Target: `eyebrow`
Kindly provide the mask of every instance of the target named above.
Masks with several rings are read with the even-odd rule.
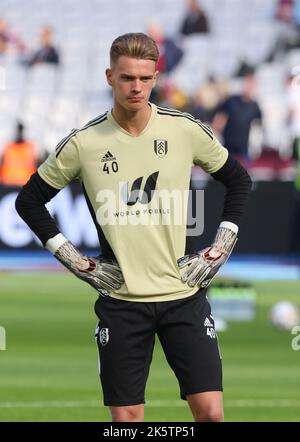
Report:
[[[122,73],[119,75],[123,78],[131,79],[133,80],[137,78],[144,79],[152,79],[154,75],[155,74],[151,75],[144,75],[140,76],[140,77],[124,73]]]

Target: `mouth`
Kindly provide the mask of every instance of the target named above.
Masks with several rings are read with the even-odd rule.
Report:
[[[144,99],[141,97],[129,97],[128,100],[133,103],[137,103],[142,101]]]

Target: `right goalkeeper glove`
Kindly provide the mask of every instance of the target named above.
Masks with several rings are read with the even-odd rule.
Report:
[[[85,256],[69,241],[64,238],[62,234],[59,234],[47,241],[46,246],[60,262],[79,278],[89,284],[98,291],[99,294],[103,296],[109,296],[109,290],[118,290],[124,282],[123,276],[121,270],[116,261],[103,258],[104,257],[89,257]]]
[[[218,230],[212,246],[198,252],[198,253],[191,255],[186,255],[178,259],[177,263],[180,269],[185,268],[185,272],[182,275],[182,281],[191,287],[195,287],[197,285],[201,288],[209,287],[208,286],[222,265],[226,262],[232,251],[237,240],[238,226],[230,222],[222,222]]]

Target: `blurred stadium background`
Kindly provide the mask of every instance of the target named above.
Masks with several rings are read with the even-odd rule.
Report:
[[[218,324],[224,369],[225,419],[233,421],[299,421],[300,411],[299,373],[300,353],[292,343],[291,325],[282,322],[283,329],[275,328],[270,319],[271,306],[285,299],[300,307],[300,142],[300,0],[204,0],[196,2],[202,9],[199,27],[192,32],[195,21],[191,18],[184,23],[189,3],[185,0],[119,1],[90,0],[84,1],[0,0],[0,375],[0,421],[108,421],[110,416],[101,403],[101,393],[97,375],[97,356],[93,333],[96,320],[93,312],[94,292],[65,271],[40,245],[15,212],[14,200],[22,182],[70,130],[111,108],[112,100],[104,75],[111,41],[123,32],[150,32],[160,44],[163,56],[160,61],[161,77],[151,99],[156,103],[189,112],[211,125],[221,140],[226,140],[226,127],[232,95],[242,97],[250,77],[251,101],[257,104],[261,115],[249,119],[249,138],[246,148],[242,152],[232,151],[247,168],[254,182],[253,189],[235,252],[209,292]],[[177,383],[157,343],[148,385],[146,421],[191,421],[186,404],[179,400]],[[61,229],[72,242],[84,250],[94,253],[97,247],[97,238],[78,184],[74,183],[58,195],[49,205]],[[205,232],[200,238],[188,238],[192,245],[206,245],[212,239],[221,209],[223,190],[196,167],[193,171],[192,189],[205,189]],[[8,153],[13,152],[17,141],[31,153],[24,162]],[[238,113],[234,115],[234,127],[242,127],[245,121]],[[16,126],[21,123],[24,128],[20,141],[20,125],[16,140]]]

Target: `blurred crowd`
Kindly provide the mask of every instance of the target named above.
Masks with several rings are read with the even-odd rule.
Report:
[[[171,33],[166,29],[170,16],[176,12],[168,0],[164,1],[168,8],[164,25],[160,21],[163,8],[156,10],[155,18],[145,17],[149,21],[137,30],[134,7],[139,5],[132,2],[133,25],[113,33],[101,15],[98,21],[101,38],[81,32],[83,4],[78,1],[79,13],[72,25],[63,23],[62,28],[70,31],[70,36],[66,33],[57,35],[56,19],[59,13],[51,6],[52,20],[37,27],[38,37],[36,45],[33,38],[23,33],[13,21],[7,19],[0,9],[0,184],[10,186],[22,186],[63,136],[70,130],[105,110],[111,104],[111,96],[103,77],[108,49],[102,39],[108,44],[120,33],[142,31],[151,36],[159,45],[160,55],[158,63],[159,79],[151,97],[154,103],[186,112],[210,125],[219,139],[245,166],[254,180],[294,180],[294,204],[291,228],[290,252],[295,252],[295,244],[299,244],[300,206],[300,0],[267,0],[274,7],[267,17],[254,12],[253,31],[250,25],[247,33],[235,31],[234,11],[230,10],[230,20],[224,27],[222,14],[226,14],[224,1],[214,0],[220,7],[207,12],[208,2],[199,0],[180,0],[186,4],[177,22],[176,31]],[[234,55],[235,43],[239,39],[243,40],[242,51]],[[102,15],[108,5],[101,9],[101,0],[88,0],[98,4]],[[235,0],[237,5],[248,8],[242,0]],[[11,80],[13,85],[6,91],[5,82]],[[91,18],[91,13],[86,5],[86,18]],[[206,179],[198,169],[198,178]],[[254,7],[262,7],[263,0]],[[146,15],[140,12],[140,21]],[[70,14],[69,4],[64,0]]]
[[[59,64],[59,53],[53,42],[53,29],[49,26],[44,26],[40,29],[39,42],[37,48],[34,49],[30,48],[20,35],[12,27],[5,19],[0,17],[0,57],[6,54],[15,54],[16,60],[30,67],[34,66],[39,63],[48,63]]]
[[[149,20],[147,28],[139,30],[146,32],[156,40],[161,54],[158,63],[160,74],[159,80],[151,98],[156,104],[179,109],[209,124],[219,138],[232,154],[239,158],[257,179],[295,179],[299,160],[300,118],[300,66],[286,69],[280,88],[282,89],[280,110],[284,115],[284,127],[282,139],[274,141],[265,136],[268,113],[274,111],[272,101],[269,109],[262,104],[258,71],[262,65],[268,68],[280,64],[290,51],[298,51],[300,64],[300,0],[274,0],[276,7],[270,20],[276,23],[277,32],[263,60],[258,63],[252,63],[240,54],[239,64],[231,76],[210,74],[208,69],[206,74],[192,91],[188,91],[178,79],[178,73],[186,61],[187,42],[199,37],[205,41],[215,32],[201,0],[186,0],[185,10],[179,22],[176,35],[168,35],[158,20]],[[46,24],[39,29],[39,38],[36,47],[32,47],[32,41],[28,42],[15,26],[4,17],[0,17],[0,64],[9,58],[14,60],[16,65],[30,72],[42,65],[52,66],[59,70],[65,65],[65,59],[60,46],[64,45],[63,41],[56,42],[55,33],[52,27]],[[17,134],[1,144],[0,151],[1,158],[0,179],[3,184],[10,180],[19,182],[16,176],[22,174],[9,172],[17,155],[16,145],[29,174],[56,144],[51,147],[43,145],[43,138],[32,138],[32,130],[27,140],[26,127],[31,122],[23,121],[20,115],[16,115]],[[200,76],[200,72],[190,72],[191,78]],[[193,54],[195,58],[201,59],[202,52]],[[63,134],[71,128],[62,127]],[[103,111],[100,100],[98,113]],[[69,109],[76,112],[76,104]],[[213,52],[207,56],[214,58]],[[215,13],[222,14],[221,10]]]

